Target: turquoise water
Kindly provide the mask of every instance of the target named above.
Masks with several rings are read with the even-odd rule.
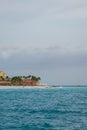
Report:
[[[0,89],[0,130],[87,130],[87,88],[85,87],[76,87],[78,88],[72,87],[64,87],[62,88],[58,88],[34,89]]]

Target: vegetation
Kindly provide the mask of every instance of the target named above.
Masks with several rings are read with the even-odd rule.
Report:
[[[29,75],[27,76],[15,76],[11,78],[8,76],[7,75],[4,79],[1,75],[0,80],[1,82],[2,80],[4,84],[4,81],[11,84],[12,85],[22,85],[23,81],[24,80],[28,79],[26,80],[32,80],[32,82],[40,82],[38,81],[42,79],[40,77],[32,76],[34,75]]]
[[[28,79],[37,81],[42,80],[40,79],[42,78],[31,75],[27,75],[29,76],[22,76],[22,79]]]
[[[5,80],[3,76],[0,76],[0,80],[3,81]]]
[[[12,77],[11,80],[11,84],[14,85],[21,85],[22,84],[22,80],[21,76],[14,76],[16,77]]]

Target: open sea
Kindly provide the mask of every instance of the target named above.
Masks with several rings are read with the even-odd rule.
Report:
[[[79,86],[81,87],[65,87],[45,88],[34,88],[28,89],[24,88],[20,89],[0,89],[0,130],[87,130],[87,87],[83,87]]]

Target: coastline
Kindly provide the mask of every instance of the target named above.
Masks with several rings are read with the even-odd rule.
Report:
[[[47,85],[43,85],[31,86],[2,86],[1,84],[0,89],[9,89],[7,88],[12,89],[12,88],[16,89],[19,88],[17,89],[24,88],[51,88],[51,86]]]

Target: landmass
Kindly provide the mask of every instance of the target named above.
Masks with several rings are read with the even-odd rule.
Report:
[[[1,71],[0,72],[0,88],[47,88],[51,86],[45,85],[40,85],[39,82],[41,79],[40,77],[37,77],[33,75],[23,76],[17,76],[11,77],[7,76],[5,72]]]

